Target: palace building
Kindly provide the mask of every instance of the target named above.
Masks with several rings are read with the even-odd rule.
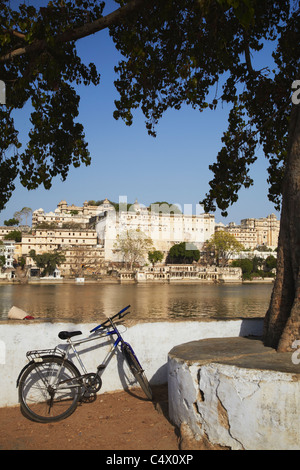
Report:
[[[225,226],[222,224],[216,224],[216,231],[223,230],[234,235],[237,240],[247,249],[254,249],[259,246],[265,246],[274,250],[278,245],[278,240],[280,225],[280,221],[277,219],[275,214],[271,214],[265,218],[261,218],[257,219],[253,218],[242,219],[239,226],[232,222]]]
[[[214,215],[203,213],[201,205],[196,205],[196,214],[192,214],[191,205],[185,205],[183,213],[179,206],[165,203],[156,203],[147,207],[137,201],[132,205],[126,204],[128,199],[124,198],[117,203],[112,203],[107,199],[97,202],[84,202],[83,206],[68,205],[66,201],[61,201],[53,212],[46,213],[43,209],[34,210],[32,217],[32,229],[28,228],[22,232],[22,241],[14,245],[15,249],[14,256],[17,260],[21,256],[27,257],[27,264],[34,264],[29,255],[31,250],[35,250],[36,254],[40,254],[57,250],[65,255],[66,261],[60,267],[62,275],[70,275],[80,271],[80,266],[85,266],[92,273],[97,273],[109,262],[121,262],[124,258],[118,246],[118,240],[127,236],[129,232],[139,233],[152,241],[153,249],[161,251],[166,255],[174,244],[185,242],[193,249],[201,249],[204,243],[218,230],[224,230],[234,235],[241,244],[247,249],[253,250],[258,246],[265,246],[273,249],[277,248],[280,222],[274,214],[258,219],[253,218],[243,219],[239,226],[234,223],[225,224],[216,224]],[[0,227],[0,240],[13,231],[20,228],[16,227]]]
[[[100,243],[104,245],[105,253],[105,258],[115,261],[120,261],[120,254],[118,250],[116,241],[122,237],[126,237],[127,232],[132,231],[139,231],[152,241],[154,249],[162,251],[166,255],[174,244],[185,242],[191,245],[191,249],[201,248],[204,242],[208,240],[213,234],[215,229],[215,220],[214,216],[209,214],[189,215],[181,213],[177,206],[170,206],[166,204],[155,204],[148,207],[138,203],[137,200],[127,211],[127,204],[124,204],[124,209],[120,203],[119,211],[115,211],[113,207],[108,205],[108,200],[106,209],[96,217],[96,229]]]

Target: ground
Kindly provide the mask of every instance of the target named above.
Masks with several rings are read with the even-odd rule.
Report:
[[[70,417],[60,422],[49,424],[42,424],[30,421],[22,415],[19,407],[12,407],[0,408],[0,450],[123,450],[179,450],[178,430],[169,422],[167,412],[167,385],[154,388],[154,402],[145,399],[141,389],[126,391],[99,394],[94,402],[81,404]]]

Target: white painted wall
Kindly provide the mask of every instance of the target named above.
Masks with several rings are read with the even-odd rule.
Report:
[[[206,338],[257,335],[262,333],[262,319],[216,321],[195,321],[173,322],[141,323],[131,326],[125,332],[125,326],[120,327],[120,332],[124,331],[124,339],[132,345],[144,369],[149,380],[153,384],[167,383],[167,370],[168,352],[176,345],[195,340]],[[10,319],[9,323],[0,323],[0,407],[18,405],[18,393],[16,383],[20,370],[27,364],[26,354],[28,350],[53,348],[59,344],[63,345],[67,343],[57,338],[60,330],[81,330],[84,335],[73,338],[78,339],[89,335],[89,331],[96,325],[87,323],[82,324],[29,321],[17,322]],[[102,392],[119,390],[129,385],[121,358],[114,354],[107,366],[102,377],[103,383]],[[95,372],[98,365],[104,362],[111,348],[111,341],[106,337],[101,340],[104,347],[99,348],[100,341],[85,343],[80,347],[81,357],[89,372]],[[78,366],[75,358],[74,362]]]
[[[190,365],[185,361],[172,357],[169,361],[169,375],[168,379],[169,393],[169,412],[171,421],[181,428],[181,433],[190,439],[194,439],[193,444],[197,449],[197,441],[201,441],[204,436],[212,446],[220,446],[229,448],[233,450],[299,450],[300,444],[299,405],[300,383],[295,374],[255,368],[247,368],[213,362],[206,364],[194,363]]]

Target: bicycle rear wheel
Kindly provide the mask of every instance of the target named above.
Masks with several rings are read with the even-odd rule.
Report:
[[[131,347],[125,344],[122,349],[123,354],[126,361],[133,375],[140,385],[146,396],[152,401],[152,391],[146,376],[144,372]]]
[[[19,396],[21,408],[24,414],[29,418],[35,421],[43,423],[59,421],[69,416],[75,411],[79,399],[81,395],[81,387],[78,381],[79,372],[75,366],[70,362],[59,357],[53,356],[41,357],[41,362],[34,362],[25,370],[20,380],[19,387]]]

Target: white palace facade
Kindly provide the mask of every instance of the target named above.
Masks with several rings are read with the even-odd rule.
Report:
[[[213,215],[209,214],[202,214],[194,215],[181,213],[176,206],[170,206],[166,204],[153,204],[148,208],[136,201],[127,211],[127,204],[120,204],[118,212],[107,202],[107,206],[103,208],[105,210],[96,217],[96,228],[99,242],[104,246],[105,252],[105,258],[114,261],[120,261],[120,254],[117,248],[117,239],[127,236],[127,232],[134,231],[139,231],[147,238],[152,240],[154,249],[162,251],[166,255],[174,244],[185,242],[192,245],[190,249],[201,248],[204,242],[208,240],[214,233],[215,227],[215,219]]]
[[[200,248],[215,232],[215,219],[213,215],[200,213],[202,209],[201,205],[196,205],[196,215],[192,215],[191,204],[185,207],[187,214],[180,211],[177,205],[169,205],[165,203],[157,203],[147,207],[137,202],[131,205],[127,205],[127,200],[116,205],[106,199],[99,205],[92,205],[86,202],[81,206],[68,205],[65,201],[61,201],[53,212],[46,212],[42,209],[35,210],[32,215],[32,233],[23,234],[22,241],[22,254],[28,256],[31,249],[35,250],[37,254],[58,249],[65,249],[69,247],[91,247],[94,251],[97,247],[102,261],[123,262],[123,256],[117,248],[117,242],[119,238],[126,236],[127,232],[140,232],[147,238],[151,239],[154,249],[162,251],[166,256],[171,247],[175,244],[183,242],[191,243],[191,249]]]
[[[47,251],[60,250],[67,252],[70,259],[77,253],[85,250],[95,257],[99,265],[110,261],[115,262],[124,261],[118,246],[118,239],[127,236],[128,232],[138,232],[152,241],[153,249],[160,250],[166,256],[172,246],[181,242],[190,243],[192,249],[201,249],[204,243],[209,240],[216,230],[225,230],[234,235],[245,247],[252,250],[259,245],[264,245],[273,249],[277,247],[279,228],[279,221],[274,214],[262,219],[244,219],[239,226],[233,223],[226,226],[222,224],[216,224],[214,215],[203,213],[202,206],[197,204],[195,209],[191,204],[184,205],[183,211],[176,205],[170,205],[166,203],[154,203],[149,208],[137,202],[131,205],[127,204],[127,197],[120,197],[119,204],[112,203],[106,199],[97,204],[93,201],[85,202],[82,206],[68,205],[66,201],[61,201],[53,212],[46,212],[42,209],[35,210],[32,215],[32,229],[22,233],[22,243],[15,243],[15,255],[28,257],[30,250],[34,249],[38,255]],[[0,241],[10,232],[17,227],[0,227]]]

